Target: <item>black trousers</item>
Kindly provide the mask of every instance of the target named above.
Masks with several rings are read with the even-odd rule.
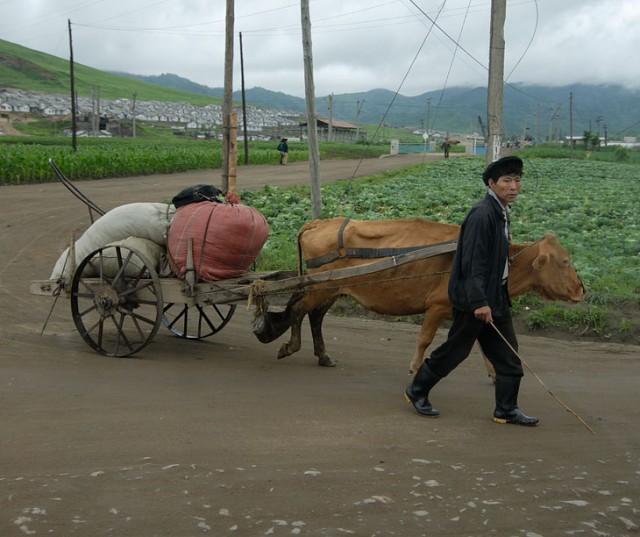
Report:
[[[446,341],[432,352],[429,361],[429,367],[433,372],[442,377],[446,376],[468,357],[477,339],[483,352],[495,368],[497,375],[513,377],[523,377],[523,370],[521,362],[517,355],[509,348],[492,326],[476,318],[473,313],[465,312],[453,309],[453,322]],[[508,314],[501,317],[494,317],[494,323],[513,348],[517,351],[518,345],[511,316]]]

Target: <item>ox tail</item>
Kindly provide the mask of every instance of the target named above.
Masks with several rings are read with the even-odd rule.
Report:
[[[303,295],[301,292],[292,296],[287,305],[285,310],[280,312],[261,310],[256,310],[256,314],[252,322],[252,332],[261,343],[269,343],[275,340],[286,332],[292,325],[292,310],[293,306]]]
[[[304,271],[303,262],[302,248],[301,243],[301,238],[303,231],[304,233],[304,228],[302,228],[299,232],[297,238],[297,243],[298,265],[298,276],[302,276]]]

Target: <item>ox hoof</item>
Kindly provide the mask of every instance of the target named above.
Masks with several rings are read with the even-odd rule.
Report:
[[[279,350],[277,355],[277,359],[279,360],[287,357],[291,355],[292,354],[284,344]]]
[[[336,366],[336,362],[335,362],[329,357],[318,358],[318,364],[319,366],[328,367],[334,367]]]

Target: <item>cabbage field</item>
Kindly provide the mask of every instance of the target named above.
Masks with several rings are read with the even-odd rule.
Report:
[[[587,301],[579,306],[558,308],[557,304],[540,304],[533,296],[519,300],[519,307],[530,310],[530,326],[546,327],[557,322],[605,335],[611,331],[626,332],[635,343],[640,342],[640,221],[640,179],[637,165],[582,160],[525,158],[522,192],[511,210],[512,233],[515,243],[536,240],[546,232],[553,232],[571,253],[573,262],[588,290]],[[482,158],[465,157],[434,162],[380,176],[332,183],[322,186],[323,217],[344,216],[361,219],[374,219],[420,217],[450,223],[460,223],[470,206],[485,193],[485,188],[480,178],[484,165]],[[300,226],[310,219],[309,187],[304,186],[282,189],[269,186],[261,190],[241,193],[244,201],[262,211],[271,225],[271,234],[259,260],[259,269],[296,268],[295,236]],[[612,307],[626,312],[611,326],[606,314]]]

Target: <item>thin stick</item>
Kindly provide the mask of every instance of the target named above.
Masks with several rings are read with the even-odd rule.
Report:
[[[585,420],[558,398],[547,386],[533,369],[529,365],[517,352],[491,320],[490,324],[510,349],[521,361],[527,369],[538,381],[556,401],[562,405],[565,409],[576,417],[592,434],[596,435],[595,431],[587,424]]]
[[[57,303],[57,301],[62,291],[62,283],[60,283],[60,288],[59,286],[58,291],[55,295],[55,297],[46,319],[41,330],[40,335],[42,336],[51,317],[54,309]],[[62,278],[64,278],[64,273],[67,262],[72,251],[68,251],[67,256],[63,265],[62,270]]]

